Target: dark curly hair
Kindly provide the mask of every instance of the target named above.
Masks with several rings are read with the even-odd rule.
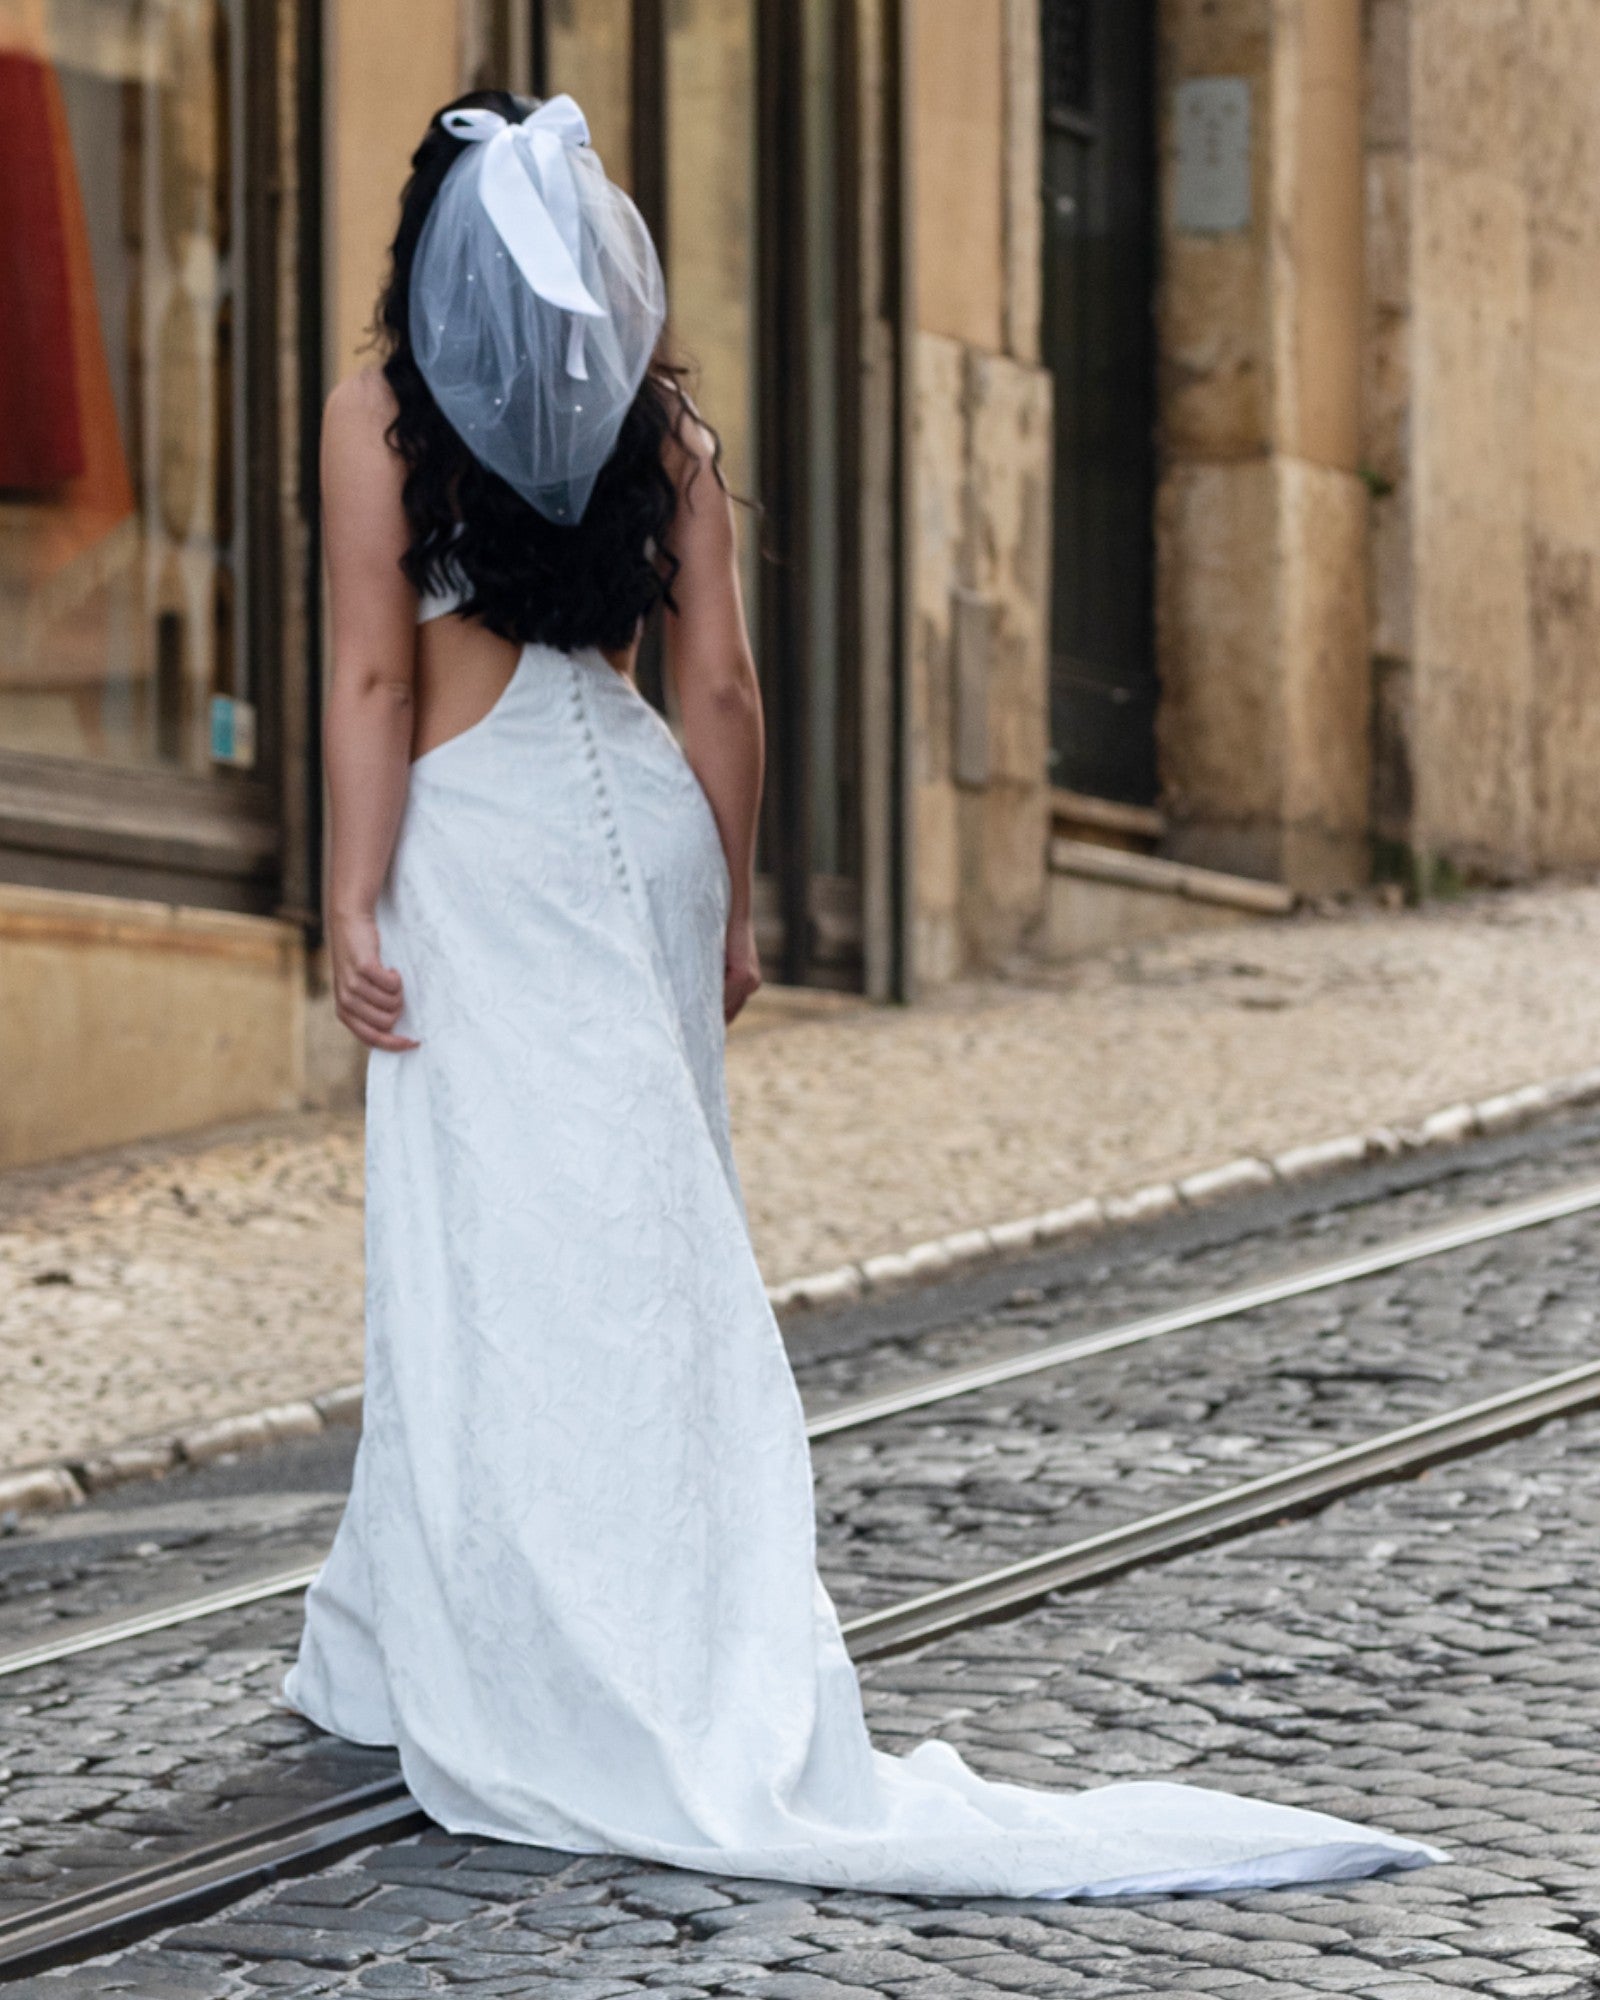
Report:
[[[712,438],[712,467],[721,482],[720,441],[687,400],[685,367],[659,346],[581,520],[574,524],[553,524],[474,457],[439,409],[415,361],[409,334],[409,292],[414,256],[427,214],[447,171],[467,143],[448,132],[440,121],[451,110],[482,106],[520,121],[539,101],[492,89],[471,91],[437,111],[411,161],[387,281],[378,301],[375,331],[397,410],[386,435],[407,466],[402,498],[413,536],[400,564],[418,591],[447,589],[454,571],[469,590],[460,610],[508,640],[570,650],[591,646],[610,651],[629,647],[643,619],[659,601],[675,609],[670,588],[679,565],[666,546],[679,495],[662,457],[668,436],[692,452],[684,427],[692,421]]]

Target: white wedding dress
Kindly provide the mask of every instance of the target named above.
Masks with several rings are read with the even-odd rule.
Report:
[[[664,719],[599,653],[528,646],[492,712],[418,760],[378,922],[386,960],[403,972],[414,1053],[373,1053],[367,1082],[367,1404],[351,1494],[333,1549],[312,1590],[287,1699],[316,1724],[359,1743],[395,1746],[411,1793],[445,1829],[572,1851],[611,1852],[707,1871],[916,1894],[1029,1897],[1234,1888],[1346,1877],[1442,1858],[1434,1848],[1315,1813],[1164,1782],[1056,1792],[982,1780],[939,1741],[897,1758],[870,1746],[856,1677],[815,1565],[811,1471],[801,1407],[750,1242],[728,1131],[721,1002],[728,873],[709,804]]]

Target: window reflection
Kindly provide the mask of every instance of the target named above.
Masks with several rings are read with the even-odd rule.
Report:
[[[0,750],[203,769],[210,759],[213,695],[236,696],[233,587],[232,239],[228,120],[231,10],[210,0],[0,0]]]

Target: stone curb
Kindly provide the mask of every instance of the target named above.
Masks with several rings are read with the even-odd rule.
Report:
[[[1287,1149],[1269,1158],[1241,1157],[1173,1182],[1158,1182],[1103,1197],[1091,1197],[1031,1216],[957,1232],[768,1287],[768,1300],[780,1318],[870,1300],[1035,1250],[1050,1248],[1280,1186],[1291,1186],[1366,1162],[1455,1145],[1477,1136],[1498,1135],[1574,1107],[1600,1101],[1600,1066],[1566,1077],[1444,1107],[1409,1126],[1386,1126]],[[0,1474],[0,1530],[23,1513],[80,1505],[90,1494],[133,1479],[158,1477],[183,1465],[199,1466],[291,1439],[361,1422],[362,1385],[354,1382],[298,1402],[200,1424],[172,1434],[129,1442],[81,1457]]]

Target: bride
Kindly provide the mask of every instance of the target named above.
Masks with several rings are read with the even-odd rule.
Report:
[[[363,1435],[338,1538],[311,1592],[287,1699],[327,1731],[396,1749],[414,1797],[447,1830],[733,1874],[914,1893],[1051,1897],[1255,1886],[1344,1877],[1440,1858],[1432,1848],[1314,1813],[1163,1782],[1054,1793],[981,1779],[939,1741],[897,1758],[873,1749],[834,1609],[816,1574],[811,1476],[802,1412],[747,1232],[723,1084],[724,1027],[760,982],[750,906],[763,731],[716,441],[657,348],[665,311],[661,272],[642,218],[602,171],[576,104],[479,91],[437,115],[414,157],[380,314],[386,360],[329,397],[322,455],[335,671],[326,724],[331,805],[330,934],[338,1015],[371,1049],[367,1088],[367,1386]],[[683,746],[632,679],[640,619],[659,600]]]

